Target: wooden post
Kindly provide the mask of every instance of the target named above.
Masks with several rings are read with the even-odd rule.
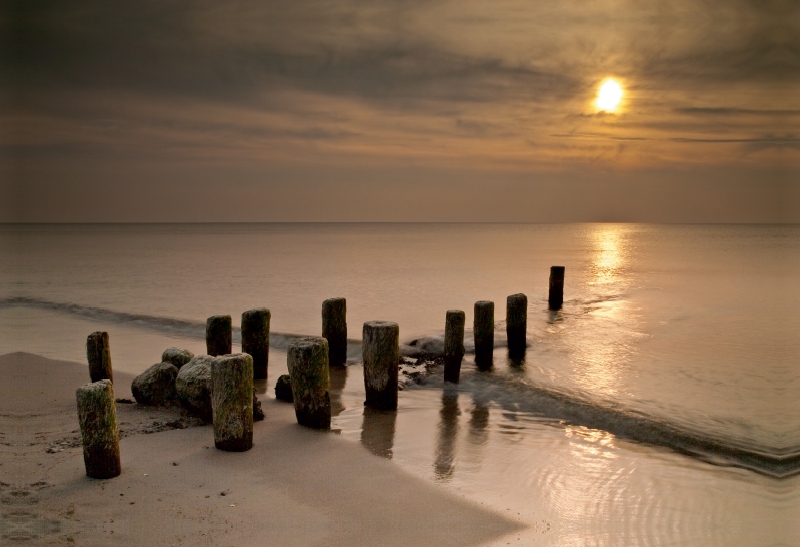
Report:
[[[366,398],[365,404],[377,410],[396,410],[398,397],[399,332],[398,323],[382,321],[370,321],[363,324],[362,344]]]
[[[206,330],[206,338],[207,354],[210,356],[218,356],[231,354],[232,348],[232,321],[230,315],[221,315],[217,316],[212,316],[207,319]]]
[[[486,368],[492,366],[494,345],[494,302],[490,301],[477,301],[474,306],[474,325],[475,357],[476,365],[480,368]]]
[[[109,336],[107,332],[98,332],[91,333],[87,338],[86,346],[90,377],[91,382],[97,382],[103,379],[109,379],[113,382],[113,375],[109,344]]]
[[[329,366],[345,366],[347,357],[347,335],[346,312],[346,299],[338,297],[325,300],[322,305],[322,336],[328,340],[329,356]]]
[[[227,451],[242,452],[252,448],[253,430],[253,359],[248,353],[225,355],[213,360],[211,374],[211,396],[214,438],[216,448]]]
[[[268,375],[269,337],[271,313],[269,309],[263,308],[259,308],[243,312],[241,322],[242,348],[242,352],[251,355],[253,362],[254,379],[266,379]]]
[[[550,270],[549,285],[548,306],[550,310],[561,310],[563,303],[563,290],[565,274],[565,266],[552,266]]]
[[[329,351],[328,341],[324,338],[318,337],[308,337],[296,339],[290,343],[287,353],[287,362],[290,375],[290,382],[296,417],[299,424],[308,427],[318,429],[329,429],[331,420],[330,383],[328,355]]]
[[[76,390],[76,395],[79,423],[81,432],[85,467],[87,476],[98,479],[106,479],[118,476],[121,472],[121,468],[119,444],[119,436],[113,387],[110,379],[102,379],[93,383],[81,387]]]
[[[444,382],[459,383],[461,363],[464,353],[464,348],[463,344],[465,325],[465,312],[457,310],[449,310],[446,314],[444,349],[445,368],[444,369]]]
[[[518,357],[524,355],[526,347],[527,309],[527,298],[525,294],[519,293],[507,297],[507,308],[506,321],[509,355],[513,357]]]

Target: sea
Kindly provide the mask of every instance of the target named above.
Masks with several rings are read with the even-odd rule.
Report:
[[[109,331],[113,368],[136,374],[159,361],[163,349],[174,346],[205,354],[204,325],[210,315],[231,314],[235,328],[243,311],[263,306],[271,309],[270,377],[258,387],[263,397],[274,398],[274,380],[286,371],[286,348],[294,337],[321,335],[321,301],[333,297],[347,298],[348,367],[331,372],[332,432],[459,496],[525,524],[525,530],[496,544],[564,546],[798,546],[800,538],[800,225],[501,224],[342,224],[0,224],[0,354],[18,351],[85,363],[85,336],[96,330]],[[365,410],[360,341],[363,323],[372,319],[398,322],[403,360],[398,412],[382,413]],[[419,356],[440,353],[447,310],[463,310],[466,315],[465,355],[459,384],[443,383],[441,365]],[[472,329],[474,302],[494,300],[496,340],[492,368],[476,369]],[[527,350],[523,358],[509,359],[505,336],[506,297],[519,292],[528,295]],[[566,267],[563,309],[548,310],[548,276],[553,265]],[[234,351],[240,350],[238,328],[234,329]]]

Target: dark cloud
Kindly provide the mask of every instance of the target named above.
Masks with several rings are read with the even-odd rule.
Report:
[[[0,53],[6,78],[0,81],[0,155],[10,173],[55,177],[69,169],[72,185],[83,169],[113,186],[119,172],[135,173],[151,161],[176,181],[187,163],[208,162],[223,181],[244,164],[262,170],[267,185],[274,169],[319,164],[315,177],[325,177],[349,164],[370,165],[369,176],[386,177],[400,165],[424,166],[436,173],[469,167],[486,172],[552,173],[573,170],[675,170],[676,181],[686,176],[680,169],[697,166],[726,170],[746,166],[749,173],[779,168],[796,174],[800,110],[800,3],[790,0],[678,0],[666,2],[560,0],[551,2],[462,0],[218,1],[146,0],[135,2],[13,0],[4,4],[0,18],[3,41]],[[608,76],[619,78],[627,90],[622,110],[614,114],[597,112],[592,103],[599,81]]]

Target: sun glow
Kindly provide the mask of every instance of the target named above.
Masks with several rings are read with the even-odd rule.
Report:
[[[598,95],[595,103],[599,111],[612,112],[615,112],[623,96],[623,92],[622,88],[618,82],[609,78],[603,82],[598,91]]]

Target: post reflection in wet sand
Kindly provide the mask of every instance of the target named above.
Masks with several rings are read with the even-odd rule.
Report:
[[[361,444],[376,455],[389,459],[393,459],[393,447],[395,434],[397,415],[397,411],[385,411],[377,410],[364,406],[361,436]]]
[[[268,386],[267,382],[269,381],[266,379],[254,379],[253,384],[256,394],[263,395],[267,393]]]
[[[330,368],[330,386],[329,390],[331,403],[331,413],[332,417],[338,416],[340,413],[346,409],[342,401],[342,393],[346,384],[347,378],[347,366],[334,366]]]
[[[440,481],[447,481],[452,478],[455,468],[455,451],[458,429],[458,418],[461,413],[458,403],[458,392],[456,386],[445,386],[442,395],[442,407],[440,411],[440,420],[435,453],[434,472],[436,479]]]

